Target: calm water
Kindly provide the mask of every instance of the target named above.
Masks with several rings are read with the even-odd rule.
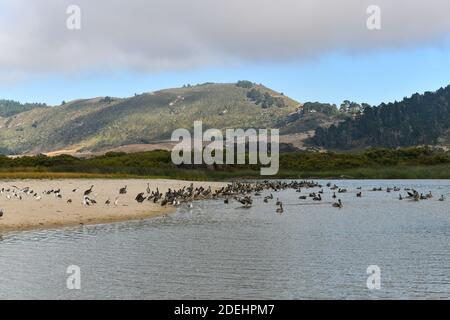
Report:
[[[349,188],[349,193],[339,195],[344,203],[344,209],[331,208],[331,194],[325,189],[325,201],[320,204],[298,199],[299,194],[292,190],[275,193],[284,203],[285,213],[281,215],[275,213],[275,199],[267,205],[258,197],[252,209],[239,209],[236,203],[225,204],[221,201],[198,202],[193,209],[181,208],[173,216],[150,220],[55,230],[4,234],[0,242],[0,298],[77,299],[121,298],[138,299],[225,299],[229,298],[258,299],[274,298],[281,299],[327,298],[350,299],[404,298],[409,299],[427,298],[446,299],[450,298],[450,180],[432,181],[335,181],[339,186]],[[416,202],[398,200],[398,192],[364,192],[373,186],[413,187],[425,194],[431,189],[435,197],[431,200]],[[81,290],[67,290],[66,285],[66,267],[77,264],[81,269]],[[368,265],[378,265],[381,269],[381,290],[370,291],[366,287]],[[363,198],[356,198],[355,193],[358,186],[363,188]],[[436,201],[441,194],[448,195],[445,202]]]

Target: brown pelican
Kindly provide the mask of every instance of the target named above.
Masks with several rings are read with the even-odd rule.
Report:
[[[276,209],[276,212],[281,214],[281,212],[282,214],[284,210],[283,209],[283,205],[281,202],[279,205],[279,208]]]
[[[338,199],[338,202],[333,203],[332,206],[338,208],[342,208],[343,206],[341,199]]]
[[[126,194],[127,192],[127,186],[126,186],[122,188],[120,188],[119,193],[120,194]]]
[[[91,194],[92,190],[94,186],[95,185],[91,185],[91,187],[87,190],[84,192],[84,196],[89,196],[87,195]]]
[[[141,203],[147,198],[143,196],[144,194],[144,192],[142,192],[138,194],[135,199],[138,203]]]

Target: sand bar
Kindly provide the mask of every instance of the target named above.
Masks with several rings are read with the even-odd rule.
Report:
[[[158,179],[151,180],[131,179],[112,180],[106,179],[71,179],[49,180],[31,180],[0,180],[0,189],[11,189],[15,187],[21,189],[28,187],[40,196],[39,200],[31,194],[17,193],[22,199],[15,197],[12,191],[0,193],[0,208],[5,213],[0,219],[0,232],[36,229],[46,229],[87,224],[95,224],[151,218],[174,212],[175,208],[168,206],[164,207],[147,200],[140,204],[134,200],[137,194],[141,192],[146,192],[147,182],[153,192],[158,187],[160,192],[166,192],[168,188],[177,189],[190,185],[190,181]],[[83,206],[83,192],[92,185],[94,185],[91,197],[97,200],[97,205],[89,206]],[[211,182],[194,182],[194,186],[210,186],[214,189],[221,187],[225,183]],[[62,198],[58,198],[53,194],[47,195],[42,192],[52,190],[61,189]],[[126,185],[128,192],[123,195],[119,195],[119,189]],[[105,201],[110,197],[112,205],[105,205]],[[113,205],[114,199],[119,196],[117,205]],[[68,204],[67,199],[72,199],[72,203]],[[78,189],[74,193],[73,189]]]

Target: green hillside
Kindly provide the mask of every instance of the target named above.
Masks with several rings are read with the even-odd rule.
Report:
[[[299,103],[279,93],[262,86],[240,81],[238,84],[206,84],[146,93],[125,99],[108,97],[73,101],[54,107],[40,107],[5,117],[0,118],[0,152],[14,154],[47,152],[62,149],[93,150],[130,144],[137,144],[166,139],[170,139],[171,133],[177,128],[192,128],[194,120],[202,120],[205,128],[254,128],[274,127],[298,108]],[[261,92],[262,100],[258,101],[248,96],[251,90]]]

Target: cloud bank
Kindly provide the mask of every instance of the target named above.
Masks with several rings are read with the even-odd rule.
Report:
[[[68,74],[81,71],[132,70],[151,72],[246,62],[282,62],[294,59],[309,59],[337,50],[352,53],[362,53],[372,50],[429,44],[437,44],[450,33],[450,1],[446,0],[222,0],[89,0],[38,0],[3,0],[0,5],[0,77],[6,79],[26,75],[56,73]],[[368,16],[366,10],[369,5],[376,5],[381,8],[382,30],[368,31],[366,24]],[[81,30],[70,30],[65,26],[68,15],[65,11],[69,5],[78,5],[81,10]]]

